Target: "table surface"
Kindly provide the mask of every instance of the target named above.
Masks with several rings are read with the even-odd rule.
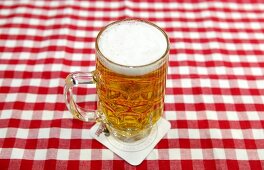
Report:
[[[264,22],[264,4],[256,1],[239,2],[231,1],[218,2],[212,1],[174,2],[120,1],[110,2],[98,1],[25,1],[0,1],[0,163],[1,169],[144,169],[264,169],[264,163]],[[88,135],[93,123],[86,123],[73,119],[64,103],[63,94],[64,79],[68,73],[76,71],[92,71],[95,65],[94,42],[98,31],[105,25],[113,21],[128,17],[135,17],[149,20],[164,28],[170,38],[171,46],[166,95],[164,117],[171,122],[172,128],[142,163],[137,167],[130,165]],[[81,87],[75,90],[85,100],[87,96],[95,96],[95,90],[88,91],[86,87]],[[95,105],[95,99],[91,103]]]

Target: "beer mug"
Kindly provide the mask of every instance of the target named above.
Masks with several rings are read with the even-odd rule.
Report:
[[[137,19],[126,19],[111,23],[102,29],[96,38],[95,46],[96,50],[96,67],[95,71],[85,73],[81,72],[73,73],[68,75],[65,81],[64,93],[66,105],[74,117],[84,121],[92,121],[101,122],[104,127],[106,132],[108,132],[116,138],[124,142],[133,142],[148,136],[152,128],[162,115],[164,111],[164,101],[168,63],[169,49],[169,40],[167,34],[159,27],[148,21]],[[72,93],[72,88],[80,84],[95,84],[98,98],[97,105],[97,110],[89,110],[79,107],[74,100]]]

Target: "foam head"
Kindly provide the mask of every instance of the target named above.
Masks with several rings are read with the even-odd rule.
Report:
[[[113,71],[128,75],[134,75],[145,74],[156,69],[157,69],[154,63],[157,61],[165,54],[168,47],[168,43],[167,38],[161,30],[154,26],[146,22],[138,20],[123,20],[125,21],[118,22],[107,27],[101,34],[98,39],[98,47],[101,52],[105,58],[108,58],[102,63],[107,67]],[[151,65],[151,69],[145,68],[145,71],[141,69],[139,71],[139,66]],[[118,65],[119,66],[114,66],[114,63]]]

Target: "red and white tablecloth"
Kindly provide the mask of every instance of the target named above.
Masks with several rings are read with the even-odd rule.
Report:
[[[234,0],[230,1],[176,1],[156,2],[119,0],[114,2],[94,1],[0,1],[0,169],[145,169],[255,169],[264,169],[264,11],[264,3],[260,1],[244,2]],[[75,120],[66,109],[63,96],[64,79],[68,73],[76,71],[90,71],[94,69],[95,63],[95,38],[101,27],[113,21],[128,17],[135,17],[149,20],[164,28],[170,37],[171,45],[169,71],[167,84],[164,117],[172,123],[172,128],[142,163],[135,167],[127,163],[98,142],[89,136],[89,129],[93,124]],[[95,89],[89,91],[84,86],[75,91],[85,99],[85,94],[95,95]]]

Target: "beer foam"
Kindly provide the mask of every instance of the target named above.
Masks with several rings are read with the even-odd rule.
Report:
[[[115,24],[109,26],[103,31],[98,40],[98,47],[101,52],[109,61],[103,59],[103,64],[110,69],[114,71],[122,74],[131,75],[140,75],[145,74],[156,69],[162,64],[158,63],[152,63],[158,60],[163,56],[167,49],[168,44],[166,36],[164,36],[163,32],[156,27],[148,23],[136,20],[123,20],[125,21],[115,23]],[[143,66],[148,65],[148,66],[142,68],[137,66]],[[114,65],[115,62],[118,65]],[[126,66],[128,67],[121,67]],[[151,64],[150,66],[148,64]]]

